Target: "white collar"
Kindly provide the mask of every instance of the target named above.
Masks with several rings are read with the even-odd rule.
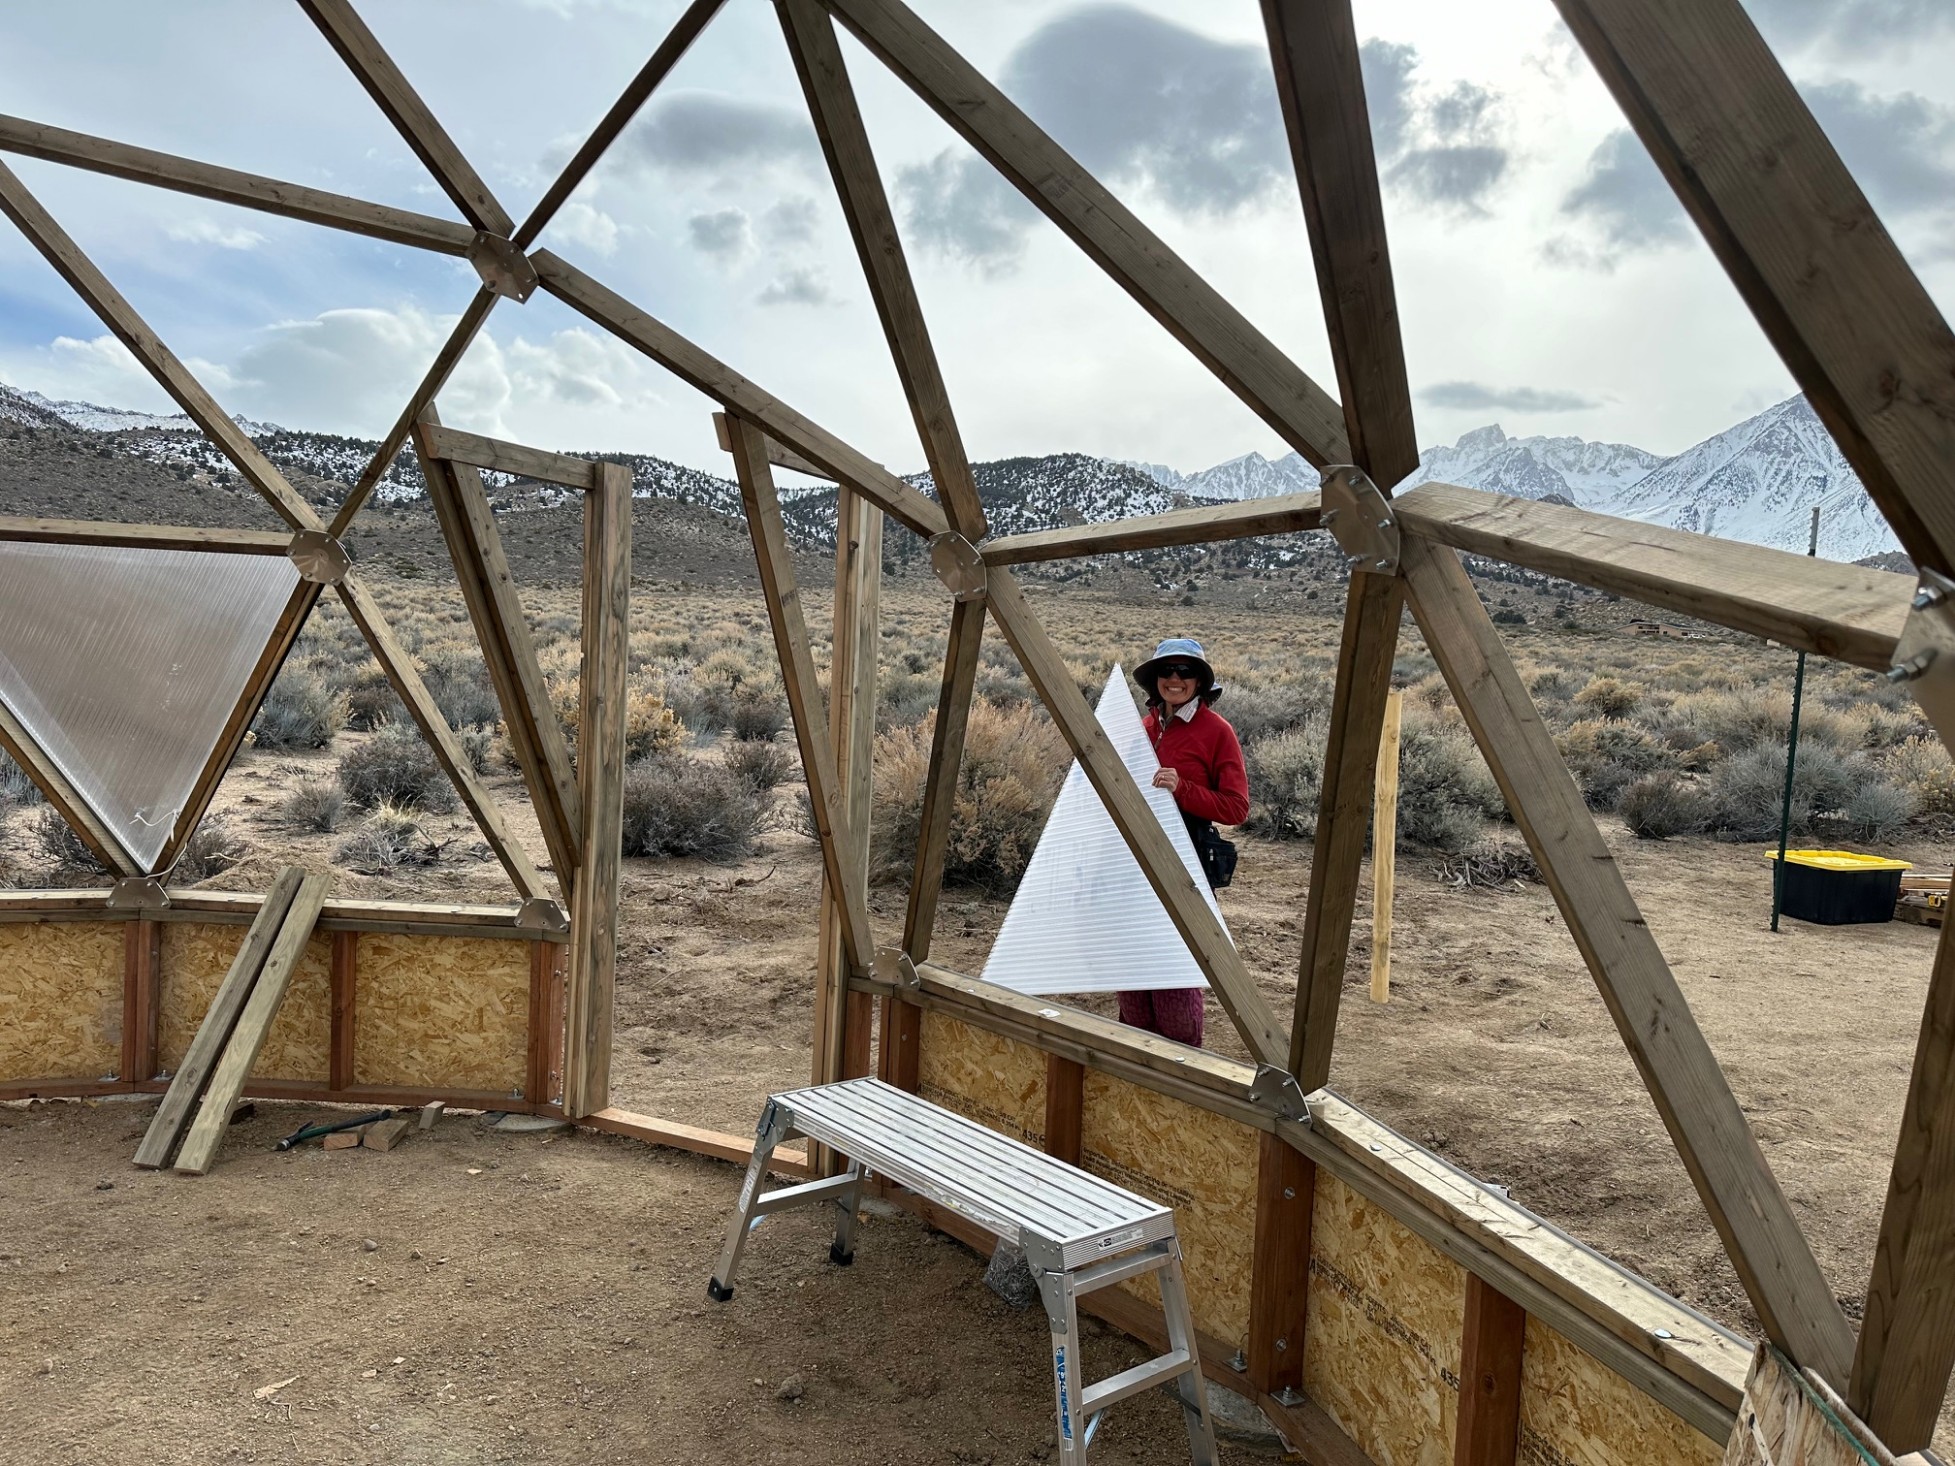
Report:
[[[1174,711],[1173,717],[1184,722],[1191,722],[1200,710],[1201,700],[1198,696],[1193,698]]]

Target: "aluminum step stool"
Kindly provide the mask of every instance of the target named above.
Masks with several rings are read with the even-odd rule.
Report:
[[[1060,1462],[1084,1466],[1089,1444],[1108,1406],[1171,1380],[1182,1404],[1194,1466],[1218,1466],[1172,1210],[871,1077],[772,1095],[764,1107],[739,1201],[708,1292],[718,1302],[732,1299],[739,1262],[750,1233],[766,1215],[808,1203],[834,1202],[839,1212],[829,1258],[841,1266],[852,1263],[857,1210],[869,1174],[894,1182],[1019,1246],[1031,1267],[1049,1316]],[[1081,1295],[1149,1272],[1157,1272],[1170,1347],[1167,1353],[1090,1386],[1079,1380],[1077,1300]],[[762,1193],[762,1183],[775,1147],[794,1135],[809,1137],[849,1159],[845,1174]]]

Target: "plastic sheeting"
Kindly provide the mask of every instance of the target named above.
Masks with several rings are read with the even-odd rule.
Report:
[[[1030,995],[1207,987],[1205,977],[1077,760],[1072,765],[983,970],[984,980]],[[1150,784],[1159,765],[1121,668],[1116,665],[1096,707],[1099,721],[1219,921],[1221,914],[1171,794]]]
[[[0,698],[141,868],[150,872],[299,580],[293,563],[281,556],[114,547],[0,542]]]

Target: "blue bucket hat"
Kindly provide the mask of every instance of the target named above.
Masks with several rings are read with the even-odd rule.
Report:
[[[1200,643],[1192,638],[1172,637],[1160,641],[1152,657],[1138,666],[1133,673],[1135,681],[1145,689],[1151,699],[1159,698],[1156,685],[1162,664],[1169,661],[1194,663],[1200,668],[1201,680],[1200,694],[1206,700],[1209,693],[1219,690],[1213,670]]]

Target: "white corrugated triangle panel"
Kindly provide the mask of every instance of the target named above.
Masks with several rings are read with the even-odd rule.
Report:
[[[85,545],[0,542],[0,699],[142,869],[151,871],[274,630],[277,619],[298,583],[297,570],[284,556]]]
[[[985,980],[1028,995],[1207,987],[1206,979],[1078,761],[1072,764],[981,975]],[[1121,667],[1115,666],[1097,707],[1099,721],[1219,921],[1222,917],[1171,793],[1150,783],[1159,764]]]

